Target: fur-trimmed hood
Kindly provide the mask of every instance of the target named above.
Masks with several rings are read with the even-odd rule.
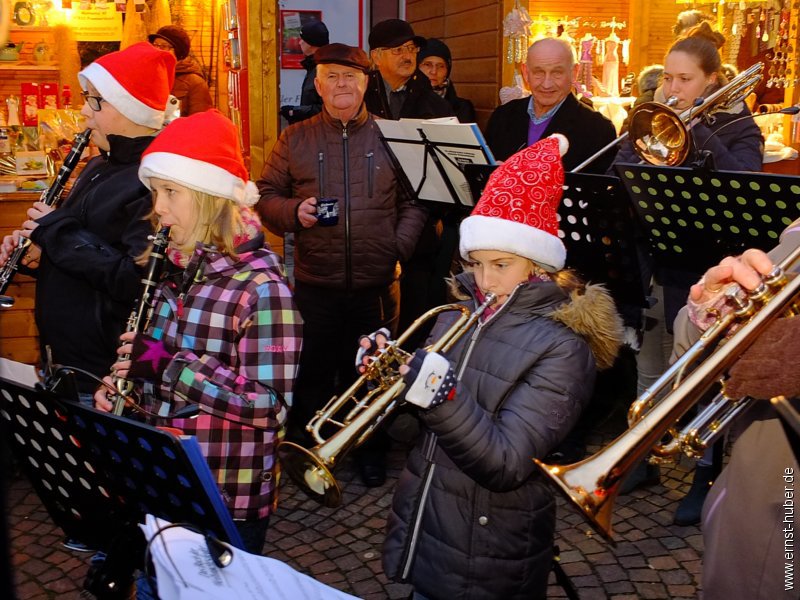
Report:
[[[624,325],[613,300],[605,287],[600,284],[587,284],[582,290],[574,289],[569,294],[569,301],[562,304],[548,316],[560,322],[585,339],[593,353],[598,370],[610,368],[614,363],[624,339]]]

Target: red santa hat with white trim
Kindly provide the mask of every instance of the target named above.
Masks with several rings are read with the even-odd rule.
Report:
[[[175,182],[197,191],[228,199],[239,205],[252,206],[258,201],[259,195],[255,184],[251,181],[242,156],[237,129],[231,121],[214,109],[173,120],[154,140],[143,153],[138,174],[141,181],[149,188],[152,177]]]
[[[478,202],[469,217],[462,221],[460,228],[460,253],[465,260],[472,250],[500,250],[528,258],[547,271],[554,272],[563,268],[567,250],[558,236],[557,210],[562,197],[564,181],[564,170],[561,158],[568,149],[568,141],[562,134],[554,134],[513,155],[493,172]]]
[[[86,90],[89,82],[95,87],[102,98],[127,118],[137,124],[156,129],[160,129],[163,125],[165,112],[174,80],[176,60],[172,54],[158,49],[146,42],[140,42],[120,51],[110,53],[99,58],[82,70],[78,76],[82,88]]]

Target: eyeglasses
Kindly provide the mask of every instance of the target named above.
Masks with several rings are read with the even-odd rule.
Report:
[[[382,48],[381,50],[385,51],[393,55],[397,56],[401,55],[405,53],[416,54],[420,51],[419,47],[413,44],[406,44],[398,47],[388,48]]]
[[[92,95],[85,91],[80,93],[83,96],[84,100],[89,106],[92,111],[97,112],[101,111],[101,103],[105,101],[104,97]]]
[[[167,43],[159,42],[153,42],[152,45],[156,48],[160,50],[169,51],[173,51],[174,47],[171,45]]]

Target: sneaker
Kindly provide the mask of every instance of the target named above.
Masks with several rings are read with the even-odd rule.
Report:
[[[96,552],[97,549],[86,544],[74,538],[66,538],[62,544],[65,548],[73,551],[80,552]]]

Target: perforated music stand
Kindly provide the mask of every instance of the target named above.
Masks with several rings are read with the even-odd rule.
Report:
[[[616,168],[647,236],[656,262],[661,266],[695,272],[702,272],[726,256],[739,254],[746,248],[770,249],[778,242],[781,232],[800,215],[800,179],[790,176],[745,172],[709,171],[687,168],[620,164]]]
[[[636,240],[637,236],[636,223],[628,202],[616,178],[582,173],[566,173],[564,195],[558,211],[559,221],[559,235],[568,251],[566,265],[580,273],[585,280],[605,284],[618,305],[646,306]]]
[[[75,538],[90,546],[102,549],[108,548],[115,536],[131,525],[143,521],[147,512],[172,522],[187,522],[239,548],[244,546],[217,489],[212,475],[195,439],[189,436],[179,437],[151,426],[61,399],[48,391],[32,389],[0,378],[0,423],[27,475],[54,522],[71,538]]]

